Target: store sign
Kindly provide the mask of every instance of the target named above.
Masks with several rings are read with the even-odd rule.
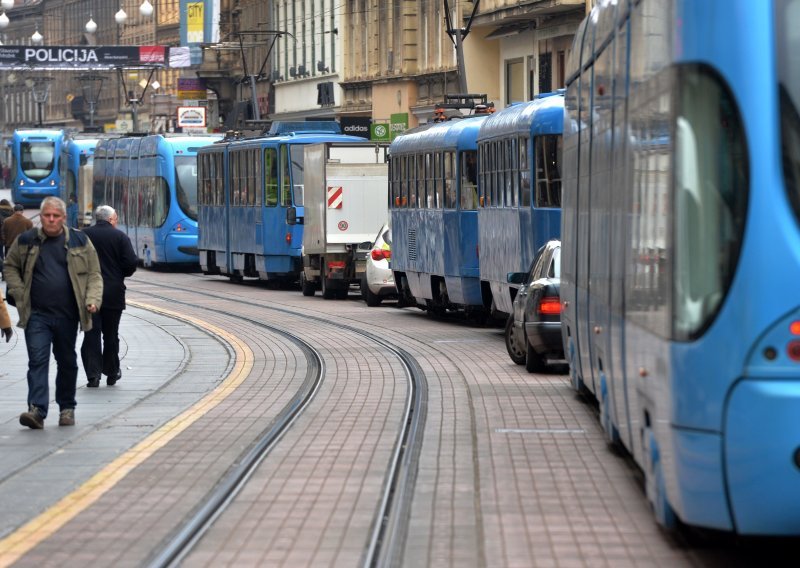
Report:
[[[389,116],[390,117],[391,139],[393,139],[407,130],[409,122],[408,113],[396,113]]]
[[[375,123],[371,124],[370,129],[370,140],[375,141],[383,141],[388,142],[391,140],[390,131],[390,124],[384,122],[379,123]]]
[[[342,117],[340,122],[343,134],[351,135],[366,138],[371,138],[371,126],[372,120],[368,117]]]
[[[204,128],[207,126],[206,119],[206,107],[198,106],[193,106],[189,107],[185,106],[183,107],[178,107],[177,118],[177,126],[182,128],[187,127]]]
[[[189,2],[186,4],[187,30],[187,43],[202,43],[204,40],[204,6],[203,2]]]
[[[177,89],[178,89],[177,98],[181,100],[205,100],[207,97],[206,80],[199,78],[178,78],[178,82]]]

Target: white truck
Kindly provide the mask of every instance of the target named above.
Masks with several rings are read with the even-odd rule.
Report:
[[[346,298],[351,284],[360,283],[365,270],[365,260],[375,236],[388,217],[388,169],[386,144],[329,142],[309,145],[304,148],[303,270],[301,274],[302,294],[312,297],[319,288],[324,298]]]

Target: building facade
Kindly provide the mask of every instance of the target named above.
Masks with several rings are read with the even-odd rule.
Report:
[[[210,128],[224,130],[272,120],[340,119],[390,123],[399,130],[427,121],[446,94],[459,93],[459,60],[455,46],[456,34],[461,34],[466,91],[483,94],[499,108],[564,86],[564,69],[578,24],[591,8],[590,0],[297,0],[195,0],[214,12],[215,41],[193,45],[197,55],[191,68],[148,71],[103,72],[104,82],[91,119],[107,129],[132,120],[135,109],[141,130],[167,129],[179,104],[178,78],[201,78],[208,98],[187,103],[207,105]],[[2,43],[28,45],[35,30],[44,36],[44,45],[179,45],[186,18],[179,0],[152,0],[154,14],[146,18],[139,13],[140,0],[18,0],[8,14],[11,23],[0,31]],[[0,75],[0,122],[4,131],[35,124],[42,106],[45,125],[84,129],[90,122],[86,82],[78,71],[40,72],[32,71]],[[50,88],[46,102],[36,105],[29,80],[37,77]],[[118,25],[114,17],[121,8],[128,15],[124,25]],[[98,28],[92,35],[85,31],[90,15]],[[150,79],[145,97],[141,88]]]

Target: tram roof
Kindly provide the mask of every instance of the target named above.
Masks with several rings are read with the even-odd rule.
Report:
[[[510,106],[491,116],[481,125],[478,137],[478,141],[514,134],[528,134],[532,135],[551,134],[559,134],[563,132],[564,112],[564,95],[560,91],[542,96],[531,101]]]
[[[391,143],[390,150],[391,154],[428,152],[446,150],[464,150],[477,149],[477,136],[480,128],[489,115],[467,117],[423,126],[400,135]]]

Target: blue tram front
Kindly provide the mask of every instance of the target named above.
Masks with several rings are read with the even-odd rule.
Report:
[[[219,140],[220,136],[174,136],[152,135],[144,137],[128,137],[101,141],[96,148],[94,174],[94,205],[109,204],[117,210],[119,218],[118,228],[127,233],[141,262],[146,266],[153,264],[194,266],[198,262],[197,239],[197,151],[202,147]]]
[[[64,130],[30,129],[28,130],[16,130],[8,143],[10,147],[12,161],[10,166],[12,187],[12,201],[31,207],[37,207],[46,196],[59,196],[60,174],[59,162],[64,134]]]

